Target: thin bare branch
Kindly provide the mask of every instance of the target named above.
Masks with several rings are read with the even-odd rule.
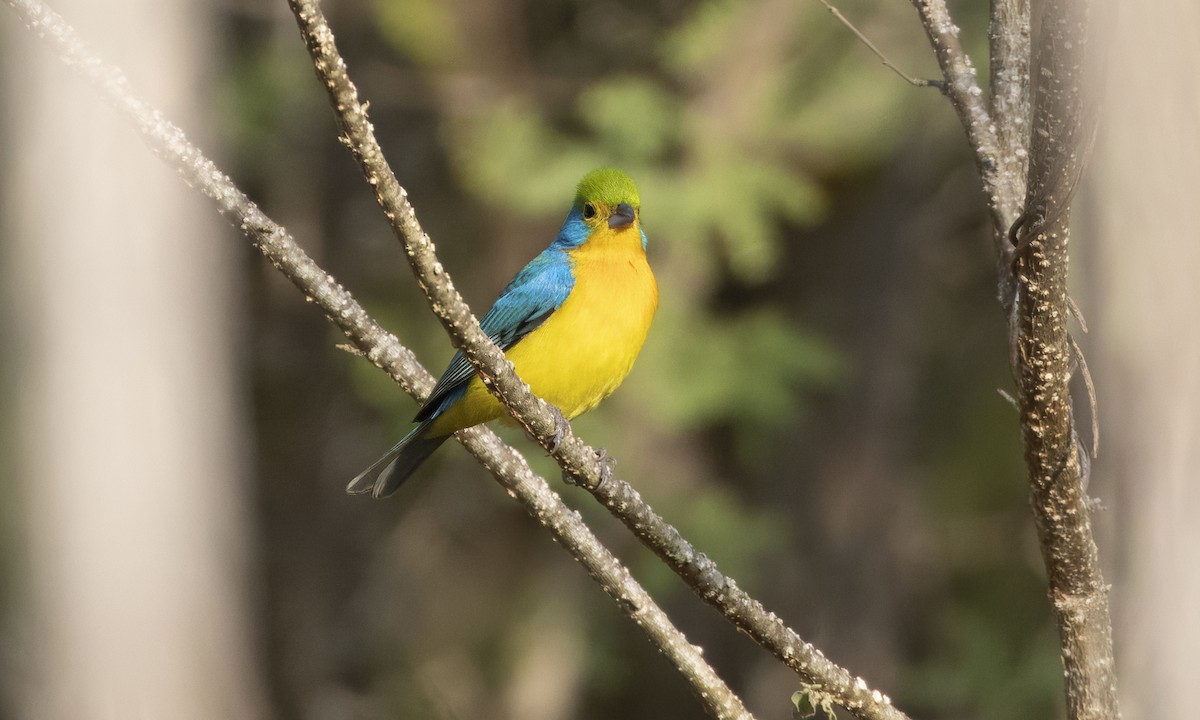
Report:
[[[1019,213],[1024,194],[1025,179],[1028,160],[1030,102],[1029,93],[1030,31],[1030,0],[992,0],[989,28],[991,112],[1000,151],[998,183],[1007,188],[1000,199],[1002,213],[1008,216],[1007,224],[1011,224]]]
[[[977,81],[975,69],[961,44],[959,36],[960,31],[953,21],[943,0],[913,0],[943,73],[946,83],[944,91],[958,114],[967,133],[969,142],[976,155],[976,162],[985,178],[985,187],[991,192],[995,183],[998,150],[996,137],[982,91]],[[989,200],[994,210],[995,202],[989,193]]]
[[[1089,333],[1087,321],[1079,307],[1072,297],[1068,295],[1067,300],[1068,308],[1072,316],[1080,326],[1081,331],[1086,334]]]
[[[629,484],[608,476],[598,452],[576,437],[568,426],[560,435],[556,414],[521,382],[497,348],[488,340],[437,259],[428,237],[422,232],[406,196],[383,157],[364,108],[334,42],[333,34],[314,0],[290,0],[318,74],[328,92],[345,139],[401,241],[422,290],[456,346],[462,350],[486,384],[527,432],[558,461],[564,472],[589,491],[690,585],[691,589],[796,672],[808,684],[861,717],[876,720],[900,720],[905,717],[885,695],[830,661],[719,571],[714,562],[683,539],[677,530],[655,513]]]
[[[1028,147],[1030,32],[1030,0],[991,0],[989,31],[991,113],[1002,147]]]
[[[1068,334],[1073,356],[1078,365],[1088,395],[1091,424],[1092,437],[1091,458],[1098,458],[1100,446],[1100,428],[1098,414],[1098,399],[1094,382],[1083,351],[1074,337]],[[1068,298],[1069,304],[1074,303]]]
[[[1019,93],[1017,98],[1001,106],[1005,125],[996,126],[985,102],[984,94],[977,80],[976,71],[959,38],[960,31],[950,15],[945,0],[913,0],[946,82],[944,89],[965,130],[979,170],[992,222],[993,243],[996,249],[998,269],[1008,269],[1012,250],[1007,233],[1019,214],[1024,194],[1024,153],[1019,125],[1023,106],[1020,101],[1021,84],[1028,77],[1018,64],[1014,69],[1004,65],[1004,91]],[[1015,283],[1010,274],[998,273],[998,297],[1006,314],[1010,314],[1015,295]],[[1002,38],[1007,42],[1012,37],[1005,33]]]
[[[5,0],[29,28],[52,45],[64,62],[100,88],[106,98],[136,126],[144,142],[191,185],[216,202],[219,211],[231,219],[272,264],[325,312],[328,318],[344,332],[358,350],[419,400],[433,388],[434,378],[419,365],[412,353],[374,321],[349,294],[301,250],[286,230],[271,220],[186,138],[183,132],[133,93],[123,72],[94,55],[61,17],[36,0]],[[751,720],[753,716],[703,658],[700,649],[690,644],[617,558],[604,547],[577,514],[570,510],[544,479],[532,473],[523,457],[486,428],[479,427],[459,432],[456,437],[483,463],[537,521],[550,530],[559,544],[567,549],[690,682],[694,691],[712,717]]]
[[[892,63],[888,59],[869,38],[868,38],[833,5],[827,0],[818,0],[874,54],[879,58],[883,65],[891,70],[911,85],[918,87],[934,87],[945,93],[945,83],[941,81],[914,78],[904,72]]]
[[[1010,266],[1014,247],[1005,240],[1005,231],[1015,223],[1022,210],[1028,162],[1030,101],[1029,97],[1030,17],[1029,0],[992,0],[989,26],[991,113],[998,150],[994,184],[993,233],[998,269],[999,297],[1006,314],[1011,313],[1016,282],[1004,268]]]

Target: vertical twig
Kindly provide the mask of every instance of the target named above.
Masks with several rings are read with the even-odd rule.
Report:
[[[1018,291],[1015,332],[1017,384],[1026,461],[1029,470],[1034,517],[1059,630],[1065,674],[1068,715],[1073,720],[1112,720],[1119,717],[1107,586],[1102,576],[1084,488],[1086,454],[1076,437],[1069,390],[1073,353],[1067,322],[1071,315],[1067,286],[1071,200],[1086,163],[1092,137],[1094,105],[1088,95],[1089,0],[1049,0],[1042,5],[1039,29],[1033,43],[1033,109],[1027,194],[1015,263]]]
[[[1008,231],[1020,215],[1025,195],[1028,163],[1030,105],[1029,88],[1030,36],[1030,0],[992,0],[989,29],[991,106],[991,116],[995,129],[998,150],[993,204],[993,233],[998,273],[998,296],[1006,315],[1011,315],[1015,298],[1015,279],[1011,272],[1012,246],[1008,239]]]
[[[998,149],[996,184],[1001,191],[997,200],[1001,219],[998,227],[1006,233],[1020,213],[1024,197],[1028,162],[1030,102],[1029,91],[1030,33],[1030,15],[1029,0],[992,0],[989,28],[991,107],[990,115],[995,129]],[[1006,238],[1001,238],[1000,254],[1007,258],[1011,250]]]
[[[998,257],[999,298],[1007,313],[1013,301],[1014,284],[1010,273],[1006,272],[1011,251],[1007,233],[1018,214],[1024,192],[1023,162],[1024,156],[1023,144],[1014,138],[1027,134],[1022,125],[1022,98],[1025,94],[1027,73],[1023,74],[1019,60],[1012,65],[993,66],[993,77],[999,72],[1005,99],[999,103],[993,102],[990,112],[977,78],[976,70],[961,44],[960,31],[951,16],[944,0],[912,0],[934,51],[945,80],[943,92],[950,100],[967,134],[969,144],[974,152],[991,218],[993,241]],[[993,10],[993,17],[1020,17],[1021,0],[996,0]],[[1016,51],[1020,50],[1020,35],[993,31],[993,38]],[[1002,113],[999,122],[994,120],[992,112]]]

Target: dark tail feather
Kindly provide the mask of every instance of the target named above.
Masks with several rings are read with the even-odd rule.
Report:
[[[428,428],[429,422],[425,422],[414,429],[385,454],[353,479],[347,486],[347,493],[360,494],[370,491],[375,498],[385,497],[396,491],[400,486],[418,467],[421,463],[448,439],[450,435],[436,436],[428,436],[424,434]]]

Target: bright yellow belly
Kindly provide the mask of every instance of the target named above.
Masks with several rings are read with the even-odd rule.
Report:
[[[601,247],[590,251],[586,245],[573,252],[575,284],[565,303],[540,326],[506,352],[517,372],[535,394],[558,407],[569,420],[588,410],[612,393],[629,373],[647,335],[657,304],[657,286],[639,244],[636,248]],[[431,434],[443,435],[503,416],[502,406],[475,376],[470,380],[464,397],[432,423]]]

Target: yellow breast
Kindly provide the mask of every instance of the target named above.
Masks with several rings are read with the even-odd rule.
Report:
[[[505,352],[519,375],[537,395],[558,407],[569,420],[588,410],[612,393],[629,373],[647,335],[658,302],[657,285],[642,248],[638,224],[617,233],[603,227],[583,245],[571,251],[574,286],[566,301],[539,327]],[[470,381],[465,396],[433,423],[432,433],[441,435],[500,417],[503,413],[500,403],[488,392],[477,376]]]

